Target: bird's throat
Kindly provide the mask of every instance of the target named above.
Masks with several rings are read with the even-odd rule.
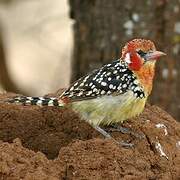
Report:
[[[153,81],[154,76],[155,72],[154,70],[155,68],[155,61],[154,61],[147,63],[144,65],[143,66],[139,71],[134,71],[135,74],[138,78],[141,84],[149,96],[150,92],[151,93]]]

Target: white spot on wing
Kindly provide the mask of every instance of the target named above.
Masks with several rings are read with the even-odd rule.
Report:
[[[31,100],[27,100],[26,103],[29,104],[31,103]]]
[[[42,97],[39,97],[39,100],[46,100]]]
[[[103,89],[101,92],[102,96],[103,95],[106,93]]]
[[[33,100],[33,97],[27,97],[28,100]],[[19,99],[17,98],[19,101],[20,99],[19,97]]]
[[[120,77],[121,76],[117,76],[116,79],[118,80]]]
[[[38,100],[36,104],[38,105],[42,105],[42,100]]]
[[[53,100],[51,100],[48,102],[48,106],[53,106]]]
[[[109,76],[108,81],[111,81],[112,78],[110,77]]]
[[[126,88],[128,86],[125,84],[123,84],[123,88]]]
[[[70,91],[73,91],[74,90],[74,86],[73,85],[70,89]]]
[[[109,86],[110,89],[113,89],[113,85],[111,83]]]
[[[140,91],[140,88],[138,86],[133,90],[136,91]]]
[[[108,84],[106,82],[102,82],[101,84],[102,86],[106,86]]]
[[[93,94],[92,93],[92,91],[90,91],[86,94],[89,95]]]
[[[80,94],[76,95],[79,96],[83,95],[83,92],[82,91],[78,93]]]
[[[107,93],[108,95],[111,94],[111,91],[108,91]]]
[[[121,86],[118,86],[118,90],[121,90]]]
[[[116,70],[112,72],[115,74],[117,74],[118,71]]]

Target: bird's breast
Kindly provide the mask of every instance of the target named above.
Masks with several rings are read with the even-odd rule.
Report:
[[[138,115],[143,111],[147,97],[141,98],[137,98],[132,91],[129,91],[125,93],[117,96],[105,96],[93,99],[83,101],[75,102],[72,105],[72,109],[78,113],[81,117],[81,118],[86,120],[92,124],[95,125],[101,125],[99,124],[108,125],[114,123],[121,122],[128,119]]]

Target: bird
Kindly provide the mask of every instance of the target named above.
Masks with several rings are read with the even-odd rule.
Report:
[[[147,100],[152,91],[154,75],[155,75],[155,66],[158,59],[162,56],[166,55],[164,52],[156,50],[154,43],[150,40],[144,39],[133,39],[126,43],[122,49],[120,58],[102,66],[102,67],[93,71],[82,77],[69,86],[59,97],[31,97],[21,96],[12,98],[7,100],[8,103],[14,103],[26,105],[69,107],[80,116],[80,118],[86,121],[98,131],[106,137],[111,138],[111,136],[104,130],[100,127],[101,125],[108,126],[122,122],[139,115],[143,112]]]

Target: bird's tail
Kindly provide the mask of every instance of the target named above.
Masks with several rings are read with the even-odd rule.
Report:
[[[20,96],[16,97],[10,98],[4,101],[7,103],[9,103],[24,105],[30,105],[45,106],[58,106],[62,107],[66,104],[63,101],[53,97],[31,97],[23,96]]]

